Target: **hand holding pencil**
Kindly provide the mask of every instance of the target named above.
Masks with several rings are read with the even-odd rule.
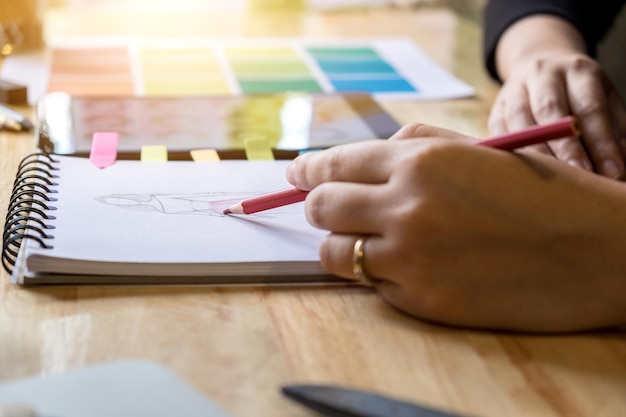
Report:
[[[391,141],[371,141],[341,146],[300,156],[288,167],[287,178],[298,189],[309,190],[304,207],[307,220],[315,227],[329,231],[320,246],[320,261],[329,273],[362,282],[369,280],[384,299],[400,310],[423,319],[456,326],[541,332],[578,330],[623,322],[623,300],[626,295],[623,248],[626,244],[626,224],[623,220],[626,194],[623,183],[571,166],[550,156],[535,152],[519,154],[483,146],[467,146],[469,138],[453,132],[410,125]]]
[[[568,136],[577,136],[578,132],[575,119],[571,117],[566,117],[549,124],[540,126],[532,126],[521,131],[495,136],[485,140],[475,142],[476,145],[485,146],[503,150],[514,150],[522,147],[544,142]],[[250,214],[299,202],[304,201],[309,192],[296,188],[291,188],[251,198],[240,202],[225,210],[223,214]]]

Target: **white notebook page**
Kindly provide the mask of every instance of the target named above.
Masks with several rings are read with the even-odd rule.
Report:
[[[134,275],[146,273],[146,264],[158,264],[164,267],[149,273],[204,275],[211,271],[223,274],[252,274],[264,265],[269,270],[281,273],[281,264],[287,265],[290,272],[315,273],[321,272],[318,255],[319,242],[327,232],[310,227],[304,216],[302,202],[252,215],[226,216],[220,214],[224,209],[245,198],[289,187],[283,175],[289,161],[250,162],[246,161],[224,161],[216,163],[195,163],[187,161],[171,161],[164,163],[132,161],[119,161],[101,171],[84,158],[53,156],[59,161],[57,201],[52,203],[58,210],[51,212],[57,218],[49,222],[55,228],[49,232],[55,237],[48,242],[54,249],[42,249],[37,242],[27,240],[27,266],[32,271],[67,273],[108,273],[114,271],[108,266],[100,263],[127,263],[130,270],[114,272]],[[68,270],[68,262],[40,263],[51,256],[68,260],[88,260],[92,263],[86,271]]]

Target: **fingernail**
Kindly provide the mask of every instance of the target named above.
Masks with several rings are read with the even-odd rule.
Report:
[[[612,159],[607,159],[602,164],[602,174],[613,179],[617,179],[621,178],[623,174],[623,170],[619,168],[618,164]]]

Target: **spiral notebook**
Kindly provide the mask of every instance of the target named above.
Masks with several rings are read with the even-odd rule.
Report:
[[[257,161],[231,160],[214,163],[196,163],[188,161],[146,162],[135,160],[118,161],[105,169],[96,168],[85,158],[55,155],[34,154],[22,160],[17,174],[3,235],[2,263],[15,282],[21,284],[117,284],[196,283],[219,284],[333,282],[342,280],[326,273],[319,262],[318,247],[325,233],[309,225],[304,215],[302,202],[251,215],[239,216],[224,216],[221,211],[242,199],[288,187],[284,174],[288,161]]]

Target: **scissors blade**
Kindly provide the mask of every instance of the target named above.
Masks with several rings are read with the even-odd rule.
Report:
[[[290,398],[328,417],[461,417],[461,416],[388,397],[363,391],[336,386],[324,385],[304,385],[287,385],[282,387],[282,392]]]

